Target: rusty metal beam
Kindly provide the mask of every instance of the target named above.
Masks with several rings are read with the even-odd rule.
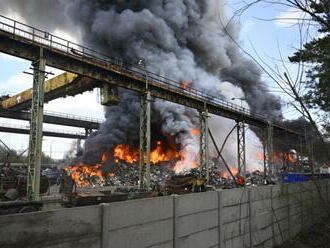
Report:
[[[44,84],[44,101],[47,102],[55,99],[60,97],[71,96],[82,93],[86,91],[92,90],[100,84],[96,81],[89,78],[79,76],[73,73],[66,72],[46,81]],[[6,99],[0,102],[0,106],[5,109],[20,110],[27,109],[31,107],[32,89],[28,89],[24,91]]]
[[[65,116],[65,114],[57,115],[47,113],[45,114],[44,115],[44,123],[67,126],[82,128],[94,130],[92,129],[98,129],[100,124],[99,122],[91,120],[89,120],[86,118],[82,119],[72,116],[69,115]],[[0,117],[5,118],[29,121],[31,117],[30,116],[30,112],[24,111],[19,111],[0,109]]]
[[[62,138],[75,139],[85,139],[86,137],[86,135],[82,133],[73,133],[56,131],[45,131],[44,129],[43,134],[43,136],[54,137]],[[0,125],[0,132],[10,133],[21,134],[27,134],[27,135],[31,132],[29,131],[31,130],[20,127],[14,127]]]

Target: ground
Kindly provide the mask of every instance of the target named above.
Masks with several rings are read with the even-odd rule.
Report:
[[[330,248],[330,218],[326,218],[328,219],[324,219],[321,223],[315,224],[309,228],[303,231],[294,238],[286,242],[282,245],[281,246],[277,246],[277,248]]]

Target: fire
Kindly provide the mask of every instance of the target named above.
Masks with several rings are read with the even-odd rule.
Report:
[[[116,175],[112,173],[103,174],[102,168],[106,162],[110,160],[117,164],[123,161],[127,163],[132,164],[139,161],[140,158],[139,153],[139,148],[124,144],[119,144],[113,149],[112,154],[109,150],[104,152],[101,157],[101,162],[93,166],[85,165],[82,163],[77,163],[76,165],[65,168],[66,171],[75,182],[78,187],[82,187],[91,185],[95,182],[100,183],[104,183],[107,177],[112,177]],[[198,167],[198,150],[196,151],[187,145],[179,152],[176,146],[173,147],[168,145],[161,141],[157,141],[150,153],[150,162],[154,164],[171,161],[176,162],[174,169],[176,173],[179,173]],[[201,132],[197,129],[193,129],[190,133],[197,135]]]
[[[74,166],[66,167],[65,170],[71,177],[75,182],[78,187],[82,187],[91,185],[91,181],[94,179],[104,182],[105,179],[102,172],[101,168],[104,164],[97,164],[94,166],[83,165],[80,163],[76,166]]]
[[[185,80],[182,80],[180,86],[182,89],[187,89],[190,87],[189,83],[190,85],[189,81]]]
[[[179,157],[179,153],[177,151],[169,149],[165,150],[163,146],[161,141],[158,141],[156,144],[156,148],[152,151],[150,153],[150,161],[155,164],[161,162],[165,161],[169,161],[171,160]]]
[[[176,150],[165,147],[161,141],[157,141],[156,143],[156,147],[150,152],[150,161],[155,164],[160,162],[169,161],[175,159],[179,157],[179,153]],[[126,162],[129,163],[133,163],[139,161],[139,152],[138,148],[135,148],[128,145],[124,145],[120,144],[115,147],[114,152],[115,162],[117,163],[121,160]]]
[[[110,153],[106,151],[106,153],[105,151],[102,155],[101,161],[104,162],[108,161],[110,158]]]
[[[297,158],[290,154],[290,153],[274,152],[272,156],[270,158],[266,158],[266,160],[270,160],[276,163],[282,163],[284,161],[288,161],[292,163],[296,163],[297,162]],[[260,160],[264,160],[264,158],[265,158],[263,153],[257,153],[256,155],[256,159]]]
[[[200,130],[198,129],[192,129],[191,132],[192,135],[200,135]]]
[[[225,172],[221,172],[219,173],[220,177],[227,178],[231,178],[231,176],[229,172],[227,171],[223,171]],[[237,176],[238,174],[238,170],[235,168],[231,168],[231,171],[234,176]]]
[[[128,145],[118,144],[114,149],[114,154],[113,156],[128,163],[133,163],[139,161],[139,153],[138,149],[135,149],[131,147]],[[117,161],[119,162],[118,159]]]
[[[174,171],[177,173],[182,173],[191,169],[199,167],[198,166],[198,152],[194,153],[195,152],[188,152],[188,151],[185,147],[182,152],[180,154],[180,160],[175,164]]]

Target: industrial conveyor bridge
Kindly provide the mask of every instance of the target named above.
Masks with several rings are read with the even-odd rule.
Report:
[[[0,15],[0,52],[32,61],[38,60],[40,55],[40,48],[44,48],[44,55],[46,58],[46,65],[100,81],[108,83],[112,85],[129,89],[143,93],[148,83],[148,90],[152,96],[199,110],[207,109],[209,113],[239,121],[243,121],[248,124],[261,127],[267,127],[270,121],[262,115],[226,101],[220,98],[212,96],[194,88],[183,89],[180,83],[147,71],[140,67],[125,63],[119,59],[114,59],[96,51],[53,35],[48,32],[32,27]],[[288,128],[273,121],[273,128],[296,134],[293,130],[289,130]]]

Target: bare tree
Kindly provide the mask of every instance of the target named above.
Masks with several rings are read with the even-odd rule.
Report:
[[[222,19],[219,16],[220,24],[226,33],[239,48],[244,53],[254,61],[262,70],[275,84],[274,90],[278,93],[284,94],[288,100],[288,104],[292,106],[294,110],[301,114],[305,119],[309,121],[314,128],[321,141],[324,142],[323,135],[317,123],[316,116],[312,114],[310,110],[303,99],[305,88],[304,84],[302,82],[304,77],[306,66],[301,60],[297,65],[295,73],[287,67],[288,62],[282,55],[280,48],[278,48],[279,57],[278,61],[273,59],[270,63],[260,56],[258,52],[250,41],[254,54],[252,54],[242,47],[230,33],[228,27],[232,22],[238,19],[250,8],[257,4],[278,5],[283,6],[301,11],[301,15],[296,18],[284,18],[258,19],[266,21],[282,20],[294,22],[291,26],[297,26],[300,36],[300,41],[296,50],[302,49],[304,44],[310,39],[310,30],[315,24],[330,25],[326,22],[316,13],[309,7],[316,2],[313,0],[279,0],[275,1],[271,0],[256,0],[254,1],[243,1],[242,6],[237,9],[227,23],[223,23]]]

